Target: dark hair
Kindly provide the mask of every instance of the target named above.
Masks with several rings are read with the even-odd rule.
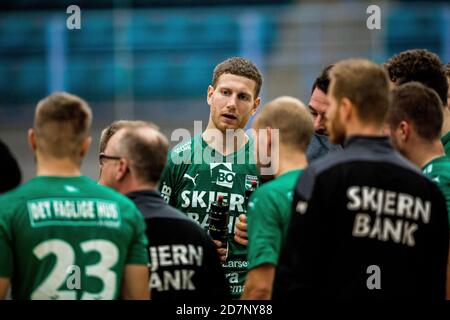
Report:
[[[339,102],[344,98],[349,99],[355,107],[357,115],[361,121],[368,123],[374,123],[379,124],[383,123],[390,103],[389,88],[389,80],[386,71],[380,66],[368,60],[362,59],[349,59],[338,62],[330,71],[331,85],[330,89],[332,96]]]
[[[129,159],[131,168],[135,170],[138,179],[142,181],[153,183],[158,183],[166,164],[168,155],[169,145],[167,138],[160,132],[152,126],[145,125],[143,126],[126,127],[124,134],[119,143],[121,149],[121,153]]]
[[[8,191],[16,187],[20,184],[22,176],[19,166],[16,159],[13,155],[9,149],[6,144],[4,144],[0,139],[0,157],[2,164],[2,169],[3,169],[0,180],[0,194]]]
[[[447,77],[450,78],[450,61],[445,67],[445,72]]]
[[[212,85],[215,89],[218,80],[221,75],[226,74],[230,74],[247,78],[255,81],[255,97],[256,99],[259,95],[262,84],[263,79],[261,74],[259,70],[254,63],[247,59],[240,57],[232,57],[222,62],[215,67],[212,80]]]
[[[440,138],[443,121],[443,117],[442,104],[436,92],[429,88],[418,82],[410,82],[397,87],[392,92],[392,102],[390,110],[388,114],[388,122],[391,128],[396,128],[401,121],[408,121],[413,123],[415,130],[420,137],[425,140],[430,142]]]
[[[424,49],[415,49],[404,51],[394,56],[385,63],[385,66],[389,74],[391,81],[398,85],[399,85],[409,82],[416,81],[421,83],[436,91],[445,106],[447,103],[447,99],[448,83],[446,78],[445,69],[443,64],[437,55]]]
[[[55,157],[78,157],[83,140],[88,136],[92,121],[92,112],[87,102],[77,96],[67,93],[63,93],[57,92],[45,98],[38,103],[35,113],[34,126],[37,146],[45,154]]]
[[[322,71],[320,75],[315,80],[312,86],[311,93],[311,95],[314,91],[316,87],[322,91],[326,94],[327,94],[330,82],[330,80],[329,73],[330,69],[335,65],[333,64],[326,66]]]

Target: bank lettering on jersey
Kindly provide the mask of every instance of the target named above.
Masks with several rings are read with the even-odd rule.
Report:
[[[173,245],[169,245],[153,246],[149,248],[150,258],[151,263],[150,264],[151,275],[149,284],[150,288],[161,292],[171,290],[196,290],[193,280],[197,269],[201,267],[203,263],[203,247],[190,244],[186,245],[182,244],[175,244]]]
[[[416,243],[415,238],[415,234],[419,229],[420,225],[427,224],[430,222],[431,209],[432,203],[406,193],[398,193],[393,191],[364,186],[352,186],[347,189],[347,209],[356,212],[352,233],[353,237],[364,238],[366,237],[385,242],[390,241],[395,243],[414,247]],[[371,211],[372,215],[367,214]]]

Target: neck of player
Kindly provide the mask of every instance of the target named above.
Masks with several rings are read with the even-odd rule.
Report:
[[[244,130],[240,129],[233,131],[230,130],[228,136],[226,132],[219,131],[214,125],[208,124],[208,126],[204,132],[203,131],[202,137],[207,144],[211,147],[218,151],[223,155],[227,155],[235,152],[243,147],[247,143],[249,139]]]
[[[286,146],[280,143],[279,150],[279,164],[278,169],[275,175],[277,177],[289,171],[303,169],[307,166],[307,158],[304,152],[299,150],[295,150],[290,146]]]
[[[37,176],[55,176],[74,177],[81,176],[80,165],[76,163],[71,159],[65,158],[61,159],[47,158],[41,157],[38,155],[36,155],[37,159]]]
[[[443,136],[449,132],[450,130],[450,106],[449,106],[445,108],[444,107],[443,118],[442,135]]]
[[[156,184],[147,182],[142,182],[138,180],[133,177],[129,177],[131,178],[125,179],[118,185],[117,190],[119,193],[123,194],[127,194],[131,192],[144,191],[151,191],[156,190],[157,186]]]
[[[408,159],[420,168],[422,168],[428,163],[434,159],[445,155],[444,149],[440,140],[436,140],[432,142],[419,142],[415,143],[412,151],[405,154]],[[421,152],[417,152],[418,149]]]
[[[377,137],[386,136],[383,132],[383,125],[379,124],[363,123],[359,121],[352,121],[351,125],[347,125],[346,128],[346,139],[350,138],[352,136],[362,136]]]

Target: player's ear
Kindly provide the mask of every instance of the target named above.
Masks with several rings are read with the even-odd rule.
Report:
[[[92,138],[90,137],[86,137],[83,142],[81,148],[80,156],[83,158],[87,153],[91,144],[92,140]]]
[[[210,85],[208,86],[207,95],[207,101],[208,105],[211,105],[211,99],[214,92],[214,87]]]
[[[256,111],[261,102],[261,98],[259,97],[257,97],[254,102],[254,104],[252,110],[252,115],[255,114]]]
[[[347,98],[342,98],[341,102],[342,114],[343,120],[346,121],[352,116],[355,110],[354,111],[354,106],[351,101]]]
[[[32,151],[35,152],[36,150],[36,138],[35,134],[34,129],[30,128],[28,131],[28,143]]]
[[[116,180],[122,180],[126,175],[126,174],[130,172],[128,159],[124,158],[121,158],[119,161],[119,168],[116,174]]]
[[[410,139],[411,129],[409,123],[405,121],[401,121],[398,127],[399,132],[401,141],[404,142],[408,141],[409,137]]]

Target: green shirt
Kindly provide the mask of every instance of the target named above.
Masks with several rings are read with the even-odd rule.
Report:
[[[264,263],[268,263],[276,266],[278,261],[283,242],[285,238],[290,220],[292,208],[293,190],[298,179],[303,170],[293,170],[283,174],[275,179],[264,184],[252,194],[249,205],[248,216],[248,236],[249,240],[248,251],[249,269],[252,269]]]
[[[115,299],[119,296],[124,268],[126,264],[148,264],[147,242],[143,217],[133,203],[125,197],[106,187],[98,185],[95,181],[83,176],[75,177],[62,177],[40,176],[34,178],[16,189],[0,197],[0,277],[11,278],[13,299]]]
[[[230,290],[233,297],[238,298],[242,293],[248,266],[247,257],[247,248],[234,241],[234,228],[237,217],[241,214],[246,212],[244,201],[245,190],[251,188],[253,180],[258,183],[258,174],[253,153],[253,142],[252,138],[246,145],[236,152],[227,156],[223,156],[204,141],[201,135],[197,135],[192,139],[174,148],[170,154],[168,163],[162,177],[159,187],[161,193],[166,202],[182,211],[206,229],[208,225],[210,204],[215,201],[222,195],[229,204],[230,208],[228,247],[228,255],[227,260],[223,265],[225,273],[230,285]]]
[[[441,137],[441,140],[445,150],[446,155],[449,157],[450,157],[450,131],[445,134],[445,135]]]
[[[423,173],[432,179],[436,183],[446,199],[447,206],[447,210],[449,214],[449,224],[450,222],[450,159],[446,156],[443,156],[436,158],[431,161],[425,165],[422,169]]]

